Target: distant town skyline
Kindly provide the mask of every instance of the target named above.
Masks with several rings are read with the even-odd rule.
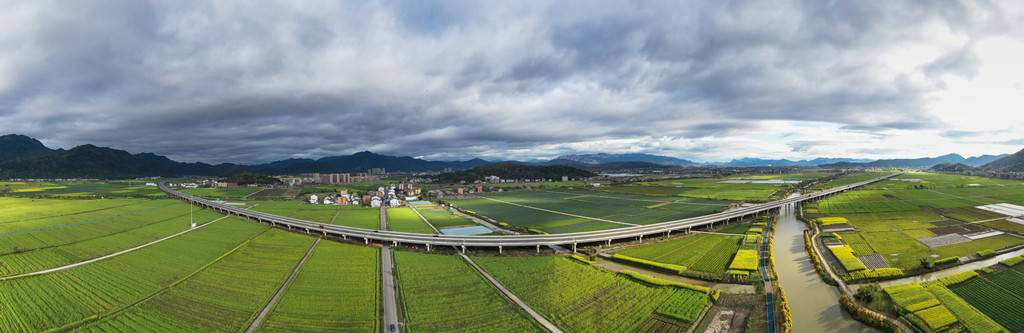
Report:
[[[864,2],[706,1],[500,3],[447,1],[388,1],[367,3],[223,2],[182,1],[155,3],[125,1],[2,1],[0,39],[0,134],[17,133],[37,138],[51,148],[68,148],[87,143],[134,152],[153,152],[180,161],[251,163],[352,154],[360,151],[437,160],[480,158],[491,160],[533,160],[580,153],[647,153],[704,162],[722,162],[745,157],[799,160],[819,157],[879,159],[1014,153],[1024,147],[1024,4],[1015,2],[980,3],[889,1],[881,4]]]

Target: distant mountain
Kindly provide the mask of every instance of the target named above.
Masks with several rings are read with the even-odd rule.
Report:
[[[984,155],[967,159],[958,154],[948,154],[942,156],[926,158],[908,159],[886,159],[863,163],[846,163],[842,162],[832,164],[822,165],[822,167],[830,167],[853,168],[859,167],[864,168],[929,168],[938,164],[945,163],[955,164],[960,163],[972,166],[978,166],[973,164],[1000,157],[998,156]]]
[[[458,170],[486,165],[493,163],[478,158],[465,161],[428,161],[405,156],[401,157],[382,155],[364,151],[352,155],[334,156],[321,158],[317,160],[303,159],[291,159],[262,164],[252,165],[254,169],[276,174],[317,172],[324,173],[344,172],[351,173],[367,172],[370,168],[382,168],[390,172],[414,172],[441,171],[446,168]]]
[[[951,163],[945,162],[936,165],[930,168],[930,170],[940,172],[963,172],[975,170],[977,168],[961,163]]]
[[[171,167],[178,175],[195,176],[209,176],[226,177],[241,173],[250,173],[254,171],[251,167],[228,163],[224,163],[216,165],[212,165],[201,162],[188,163],[178,162],[171,160],[167,157],[150,153],[140,153],[138,155],[147,157],[161,164]]]
[[[14,134],[0,136],[0,162],[8,161],[19,158],[26,158],[47,155],[57,151],[47,147],[37,140],[27,136]]]
[[[481,181],[490,176],[495,176],[505,179],[560,179],[564,176],[571,178],[579,178],[597,176],[594,173],[569,166],[559,165],[538,166],[526,165],[509,162],[501,162],[487,165],[438,175],[434,177],[438,181],[446,183],[456,183],[462,181],[468,182]]]
[[[555,159],[550,161],[541,163],[538,165],[559,165],[568,166],[581,169],[594,171],[595,170],[612,170],[635,169],[654,170],[674,167],[676,166],[660,164],[649,162],[628,161],[620,162],[608,162],[592,164],[573,160],[563,159]]]
[[[979,168],[985,171],[1004,172],[1024,172],[1024,149],[1016,153],[1009,155],[988,163]]]
[[[265,169],[269,168],[276,169],[282,169],[295,164],[312,163],[316,160],[303,158],[299,159],[293,158],[288,159],[260,164],[250,165],[254,169]]]
[[[861,163],[873,161],[869,159],[832,158],[817,158],[810,160],[802,160],[794,161],[786,159],[781,159],[773,160],[754,158],[743,158],[739,159],[735,159],[729,162],[723,163],[723,165],[734,166],[814,166],[844,162],[851,163]]]
[[[177,174],[174,169],[141,154],[133,155],[125,151],[87,144],[65,151],[58,151],[47,155],[13,160],[0,163],[0,177],[9,178],[88,178],[109,179],[157,176],[169,177]]]
[[[681,166],[696,166],[702,164],[692,161],[671,157],[637,153],[615,154],[598,153],[594,154],[563,155],[556,158],[551,161],[540,164],[549,164],[553,161],[574,161],[586,164],[596,164],[614,162],[646,162],[664,165]]]
[[[963,163],[967,165],[972,166],[979,167],[1005,157],[1010,156],[1010,154],[1002,154],[1000,155],[984,155],[973,157],[966,158]]]

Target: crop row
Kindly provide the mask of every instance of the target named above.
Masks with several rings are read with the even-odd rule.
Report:
[[[928,327],[932,330],[949,326],[948,318],[944,313],[949,312],[965,327],[972,332],[1000,332],[1005,331],[1001,325],[959,297],[937,280],[923,283],[911,283],[884,287],[885,292],[889,295],[899,310],[916,315],[910,317],[915,325]],[[960,288],[980,279],[972,279],[956,288]],[[938,307],[943,307],[945,311],[941,310],[932,310]]]
[[[144,317],[148,325],[141,327],[133,327],[134,331],[164,332],[178,329],[186,325],[197,331],[237,331],[245,327],[265,305],[291,272],[313,242],[313,238],[303,236],[276,229],[271,229],[239,249],[187,279],[163,292],[111,317],[103,318],[87,327],[91,331],[109,331],[126,322],[140,322]]]
[[[36,332],[80,322],[96,314],[102,315],[123,308],[157,292],[170,284],[194,271],[267,228],[261,225],[229,218],[186,234],[131,252],[105,260],[48,274],[0,281],[0,332]]]
[[[309,259],[303,266],[273,309],[260,326],[261,331],[321,332],[330,331],[380,331],[378,326],[380,287],[380,253],[378,249],[326,241],[321,241]]]
[[[402,251],[396,251],[395,255],[401,288],[403,302],[409,330],[417,332],[472,331],[535,332],[541,330],[526,313],[509,301],[460,257],[455,256],[433,255]]]
[[[607,332],[626,332],[634,329],[667,301],[677,297],[690,297],[688,293],[701,293],[673,287],[655,287],[618,275],[573,262],[566,258],[550,257],[521,257],[507,258],[482,257],[474,259],[506,287],[557,326],[566,331],[592,331],[596,329]]]
[[[837,246],[829,247],[829,249],[839,261],[841,265],[845,268],[847,272],[853,272],[868,269],[854,254],[852,249],[847,244],[842,246]]]
[[[744,270],[751,271],[756,270],[758,266],[757,261],[758,263],[757,252],[754,250],[741,250],[743,249],[737,251],[732,261],[729,266],[728,270]]]

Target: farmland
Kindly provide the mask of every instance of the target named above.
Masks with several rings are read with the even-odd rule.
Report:
[[[91,181],[89,182],[0,182],[0,191],[8,191],[10,195],[25,196],[42,196],[75,198],[84,197],[165,197],[164,193],[154,186],[144,186],[144,182],[136,181]]]
[[[473,259],[506,287],[557,326],[567,331],[589,331],[598,328],[607,332],[627,332],[636,328],[645,320],[655,315],[672,315],[683,324],[691,323],[706,303],[706,296],[699,292],[672,287],[653,287],[620,275],[600,270],[565,258],[553,257],[512,257],[508,258],[478,257]],[[683,309],[672,309],[671,314],[660,307],[667,302],[671,304],[684,303]]]
[[[176,190],[180,192],[209,199],[241,199],[259,191],[259,188],[185,188]]]
[[[76,323],[81,324],[95,314],[108,314],[128,306],[158,292],[162,289],[194,272],[240,244],[264,231],[267,227],[249,222],[228,218],[202,228],[130,253],[94,263],[48,274],[0,281],[0,327],[9,332],[34,332]]]
[[[690,270],[715,274],[724,273],[732,259],[734,254],[739,250],[742,236],[728,236],[712,234],[699,234],[678,239],[616,251],[615,253],[662,263],[678,265],[686,267]]]
[[[395,231],[418,233],[433,234],[435,233],[416,213],[412,208],[404,207],[387,208],[388,221],[389,229]]]
[[[395,255],[409,331],[422,332],[467,331],[538,332],[542,330],[527,314],[501,294],[460,257],[447,255],[432,255],[401,251],[396,251]]]
[[[987,276],[973,279],[951,288],[954,293],[979,310],[987,315],[1007,329],[1016,332],[1024,331],[1024,316],[1021,316],[1020,310],[1024,308],[1024,265],[1018,264],[1011,268]]]
[[[724,201],[683,198],[670,198],[650,197],[637,195],[565,190],[554,191],[523,190],[486,194],[484,198],[469,198],[449,200],[462,209],[513,227],[531,228],[550,233],[563,233],[607,229],[633,224],[648,224],[706,215],[725,209],[732,202]],[[556,213],[563,213],[618,222],[623,224],[594,220]],[[529,207],[517,206],[513,204],[524,205]],[[549,210],[544,211],[527,207]]]
[[[1024,229],[1020,224],[997,220],[1001,215],[975,208],[976,206],[1005,202],[1009,199],[1019,200],[1018,195],[1024,192],[1024,187],[1020,183],[966,176],[939,174],[915,173],[902,175],[891,181],[838,195],[804,206],[807,218],[832,217],[846,218],[855,231],[842,233],[855,255],[881,254],[892,268],[914,269],[920,266],[923,260],[970,256],[980,251],[1000,249],[1021,244],[1024,239],[994,232],[994,236],[977,239],[969,239],[958,236],[997,231],[1021,233]],[[909,190],[906,184],[915,184]],[[928,239],[939,236],[935,241]]]
[[[184,330],[195,331],[234,331],[246,326],[255,314],[263,308],[313,242],[314,238],[293,234],[276,229],[271,229],[225,257],[159,294],[123,311],[90,324],[86,330],[99,332],[130,328],[135,331],[163,332]]]
[[[379,261],[380,251],[376,249],[332,242],[322,241],[294,279],[268,316],[259,327],[261,331],[321,332],[328,331],[379,331],[378,311],[380,282]]]
[[[723,178],[703,178],[677,179],[637,183],[628,185],[610,187],[601,190],[606,192],[662,196],[673,196],[712,200],[764,202],[772,199],[773,195],[777,196],[787,191],[791,185],[784,182],[787,181],[798,182],[816,179],[827,176],[827,173],[802,173],[798,174],[766,175],[740,175]]]
[[[451,212],[443,208],[436,205],[421,205],[414,208],[435,227],[439,229],[476,225],[473,221],[463,217],[455,215]]]

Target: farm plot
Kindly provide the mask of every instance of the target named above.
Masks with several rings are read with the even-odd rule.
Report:
[[[105,260],[49,274],[0,281],[0,332],[37,332],[79,323],[96,314],[106,314],[128,306],[153,294],[211,262],[228,251],[268,228],[264,226],[232,218],[228,218],[197,230],[142,249]]]
[[[92,211],[129,205],[141,201],[137,199],[104,199],[90,200],[86,199],[74,200],[7,197],[0,197],[0,224],[16,222],[77,214]]]
[[[130,182],[121,181],[93,182],[31,182],[15,184],[9,187],[11,194],[18,195],[61,197],[161,197],[167,195],[154,186],[139,186],[144,184],[137,181]]]
[[[341,225],[369,229],[379,229],[380,224],[379,217],[379,208],[355,208],[351,209],[342,209],[338,211],[338,214],[334,221],[334,225]]]
[[[691,323],[705,306],[707,299],[703,293],[674,287],[656,287],[644,284],[621,275],[607,272],[563,258],[555,257],[479,257],[473,259],[506,287],[557,326],[567,331],[579,332],[599,330],[603,332],[628,332],[634,330],[646,319],[656,315],[669,316],[675,314],[673,318],[682,323]],[[661,308],[665,303],[682,305],[667,311]]]
[[[456,215],[446,209],[433,205],[426,205],[424,206],[417,206],[416,210],[434,226],[439,229],[472,225],[476,225],[473,221]]]
[[[397,251],[395,256],[407,321],[410,331],[424,332],[469,331],[538,332],[542,330],[527,314],[500,293],[461,258],[456,256],[434,255]]]
[[[953,292],[1004,327],[1014,332],[1024,331],[1024,317],[1020,312],[1024,307],[1024,300],[1021,299],[1021,295],[1016,295],[988,280],[983,278],[975,278],[952,288]]]
[[[2,228],[10,232],[0,234],[0,254],[18,253],[37,249],[84,241],[132,230],[189,214],[188,206],[171,201],[160,200],[155,202],[148,202],[66,216],[62,216],[3,224]]]
[[[335,331],[379,331],[379,312],[378,308],[380,291],[380,251],[376,249],[327,241],[321,241],[309,259],[303,266],[273,309],[259,327],[260,331],[318,332]]]
[[[0,255],[0,277],[22,274],[66,265],[99,257],[146,243],[189,229],[191,217],[187,215],[182,215],[140,227],[90,239],[66,243],[62,245],[50,246],[23,252],[18,252]],[[218,213],[207,210],[195,211],[194,221],[199,225],[223,216]]]
[[[259,188],[186,188],[182,189],[177,189],[178,192],[210,199],[223,199],[227,198],[232,199],[241,199],[259,191]]]
[[[393,231],[409,232],[416,233],[433,234],[435,233],[412,209],[407,207],[398,207],[396,208],[388,208],[387,211],[389,229]]]
[[[710,273],[722,273],[727,267],[740,246],[743,236],[730,236],[711,234],[698,234],[689,237],[616,251],[614,253],[657,262],[684,266],[692,270]]]
[[[87,330],[102,332],[116,330],[121,327],[131,327],[135,332],[204,331],[238,331],[244,328],[256,313],[264,307],[316,239],[276,229],[271,229],[245,245],[166,291],[144,301],[113,316],[103,318],[89,325]]]
[[[617,227],[616,223],[594,220],[600,219],[631,224],[649,224],[682,219],[710,214],[725,208],[730,202],[682,198],[673,200],[655,199],[640,196],[589,191],[512,191],[499,194],[486,194],[486,197],[494,199],[464,199],[452,201],[458,206],[474,213],[514,226],[523,226],[553,233],[595,230]],[[587,222],[587,226],[569,227],[570,224]]]
[[[1001,325],[966,302],[941,283],[927,282],[925,283],[913,283],[891,286],[883,288],[898,308],[909,314],[907,318],[917,326],[937,330],[948,327],[957,322],[972,332],[1004,332],[1005,330]],[[979,279],[975,278],[966,283],[972,282]],[[950,323],[950,314],[954,320]]]

